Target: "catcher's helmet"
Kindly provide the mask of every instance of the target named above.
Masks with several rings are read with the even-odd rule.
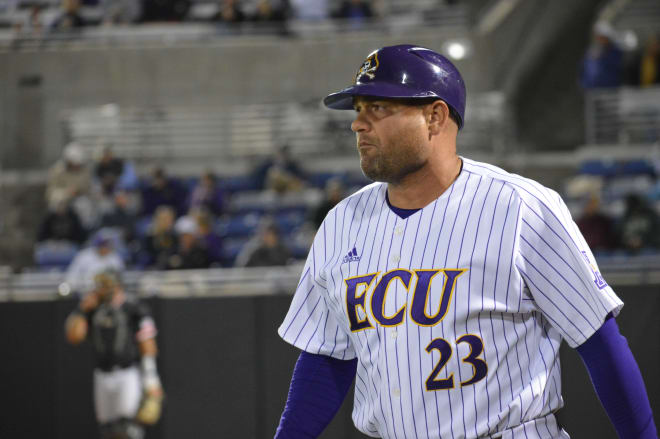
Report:
[[[353,109],[353,96],[362,96],[390,98],[437,98],[443,100],[453,112],[457,118],[459,129],[463,126],[466,96],[465,84],[457,68],[445,57],[429,49],[412,45],[397,45],[384,47],[371,53],[359,68],[353,85],[338,92],[328,95],[323,101],[326,106],[333,109]]]

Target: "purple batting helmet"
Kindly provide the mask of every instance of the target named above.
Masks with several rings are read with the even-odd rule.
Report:
[[[465,84],[457,68],[445,57],[429,49],[407,44],[383,47],[371,53],[362,64],[357,73],[353,85],[338,92],[328,95],[323,101],[326,106],[333,109],[353,109],[353,96],[362,96],[390,98],[405,98],[424,99],[435,98],[443,100],[453,112],[457,120],[459,128],[463,127],[466,98]]]

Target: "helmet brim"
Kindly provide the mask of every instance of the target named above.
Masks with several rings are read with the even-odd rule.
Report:
[[[340,91],[326,96],[323,101],[324,105],[329,108],[339,110],[353,110],[353,97],[358,96],[393,99],[402,98],[439,98],[435,93],[429,92],[420,93],[404,85],[381,83],[365,83],[361,84],[356,84]]]

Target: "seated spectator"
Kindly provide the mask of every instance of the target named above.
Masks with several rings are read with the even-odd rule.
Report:
[[[156,209],[153,219],[152,225],[148,235],[145,240],[142,264],[157,269],[166,269],[169,265],[169,258],[176,253],[177,241],[177,237],[174,230],[175,216],[174,210],[168,206],[161,206]]]
[[[216,176],[212,172],[208,171],[203,174],[203,175],[198,183],[191,192],[188,209],[203,209],[208,211],[217,216],[223,213],[224,201],[224,194],[218,183]]]
[[[258,187],[273,190],[278,193],[283,193],[300,189],[304,185],[305,175],[296,161],[290,156],[289,145],[284,145],[277,148],[273,156],[267,159],[258,166],[254,174]]]
[[[370,3],[364,0],[343,0],[339,9],[335,15],[336,18],[349,19],[353,21],[361,22],[374,16]]]
[[[62,158],[53,165],[49,171],[46,190],[47,203],[51,205],[55,202],[63,199],[69,201],[79,196],[88,194],[91,186],[91,175],[86,165],[86,157],[82,146],[77,143],[73,142],[65,147]]]
[[[41,4],[34,4],[30,6],[30,10],[28,16],[23,20],[16,23],[14,27],[17,33],[22,36],[40,36],[43,32],[43,27],[41,19],[41,13],[45,6]]]
[[[179,182],[174,179],[169,178],[163,168],[157,167],[153,171],[150,179],[142,190],[142,196],[143,214],[152,216],[158,207],[163,206],[170,206],[174,211],[177,216],[184,213],[185,193]]]
[[[176,253],[170,256],[167,268],[172,270],[177,269],[201,269],[210,267],[210,259],[206,248],[200,241],[198,237],[198,227],[195,219],[189,216],[184,216],[177,221],[175,229],[178,236],[178,243]]]
[[[286,16],[285,6],[283,5],[281,1],[276,3],[270,0],[258,0],[254,13],[251,17],[251,21],[262,22],[277,22],[285,20]]]
[[[600,200],[596,194],[590,196],[584,209],[582,216],[575,221],[592,251],[611,250],[617,246],[616,237],[614,231],[614,225],[612,219],[600,211]]]
[[[101,227],[118,229],[121,233],[122,238],[125,243],[130,246],[132,242],[136,239],[135,232],[135,228],[138,218],[135,207],[131,205],[130,195],[124,191],[117,191],[113,197],[114,204],[111,209],[102,216],[101,221]]]
[[[198,229],[198,237],[201,244],[206,250],[209,260],[211,266],[221,266],[223,263],[223,247],[222,238],[213,231],[213,223],[211,215],[205,211],[202,210],[197,212],[194,216],[196,218]]]
[[[636,194],[629,194],[626,198],[626,209],[620,224],[619,229],[620,243],[625,250],[635,253],[645,249],[656,249],[660,248],[660,219],[658,215],[644,198]]]
[[[245,245],[237,257],[235,265],[239,267],[283,266],[287,264],[291,257],[291,253],[289,249],[282,240],[277,225],[270,223],[266,223],[261,229],[258,235]]]
[[[63,241],[78,244],[82,244],[86,238],[86,232],[78,216],[70,206],[70,202],[64,198],[58,201],[53,201],[53,205],[49,206],[49,211],[40,228],[37,240],[38,242],[49,241]]]
[[[582,62],[581,81],[582,86],[586,89],[612,87],[617,87],[622,84],[623,68],[623,53],[614,40],[614,31],[609,24],[601,22],[594,27],[594,36],[592,44],[585,55]]]
[[[124,166],[123,160],[115,157],[111,147],[107,146],[104,148],[100,159],[96,165],[94,172],[97,179],[98,179],[102,189],[105,194],[112,194],[114,191],[118,181],[123,172]]]
[[[115,251],[113,243],[113,235],[102,228],[92,239],[92,245],[80,251],[75,257],[69,266],[66,273],[65,281],[69,286],[72,292],[77,293],[84,293],[90,290],[94,286],[93,279],[97,273],[108,270],[123,271],[124,264],[119,254]]]
[[[62,0],[61,5],[61,11],[59,14],[51,24],[49,29],[56,31],[72,31],[83,27],[87,24],[82,16],[80,12],[81,7],[80,0]]]
[[[92,183],[91,173],[86,164],[86,155],[82,146],[74,141],[65,147],[62,158],[51,167],[48,177],[46,191],[46,197],[48,205],[52,205],[62,199],[69,201],[86,230],[92,230],[97,226],[99,218],[98,205]]]
[[[340,201],[345,197],[345,190],[342,181],[337,178],[331,178],[326,184],[324,198],[319,205],[314,208],[312,212],[311,219],[315,226],[317,229],[321,224],[330,210]]]
[[[236,0],[221,0],[220,10],[213,16],[212,20],[217,22],[230,23],[239,23],[245,20],[245,16],[241,8],[240,3]]]
[[[657,35],[652,35],[646,42],[644,51],[641,58],[640,65],[640,86],[645,87],[660,84],[660,40]]]

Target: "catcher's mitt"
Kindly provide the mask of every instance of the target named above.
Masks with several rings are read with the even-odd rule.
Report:
[[[147,425],[153,425],[157,423],[161,415],[163,397],[162,392],[145,392],[139,409],[135,419],[141,423]]]

